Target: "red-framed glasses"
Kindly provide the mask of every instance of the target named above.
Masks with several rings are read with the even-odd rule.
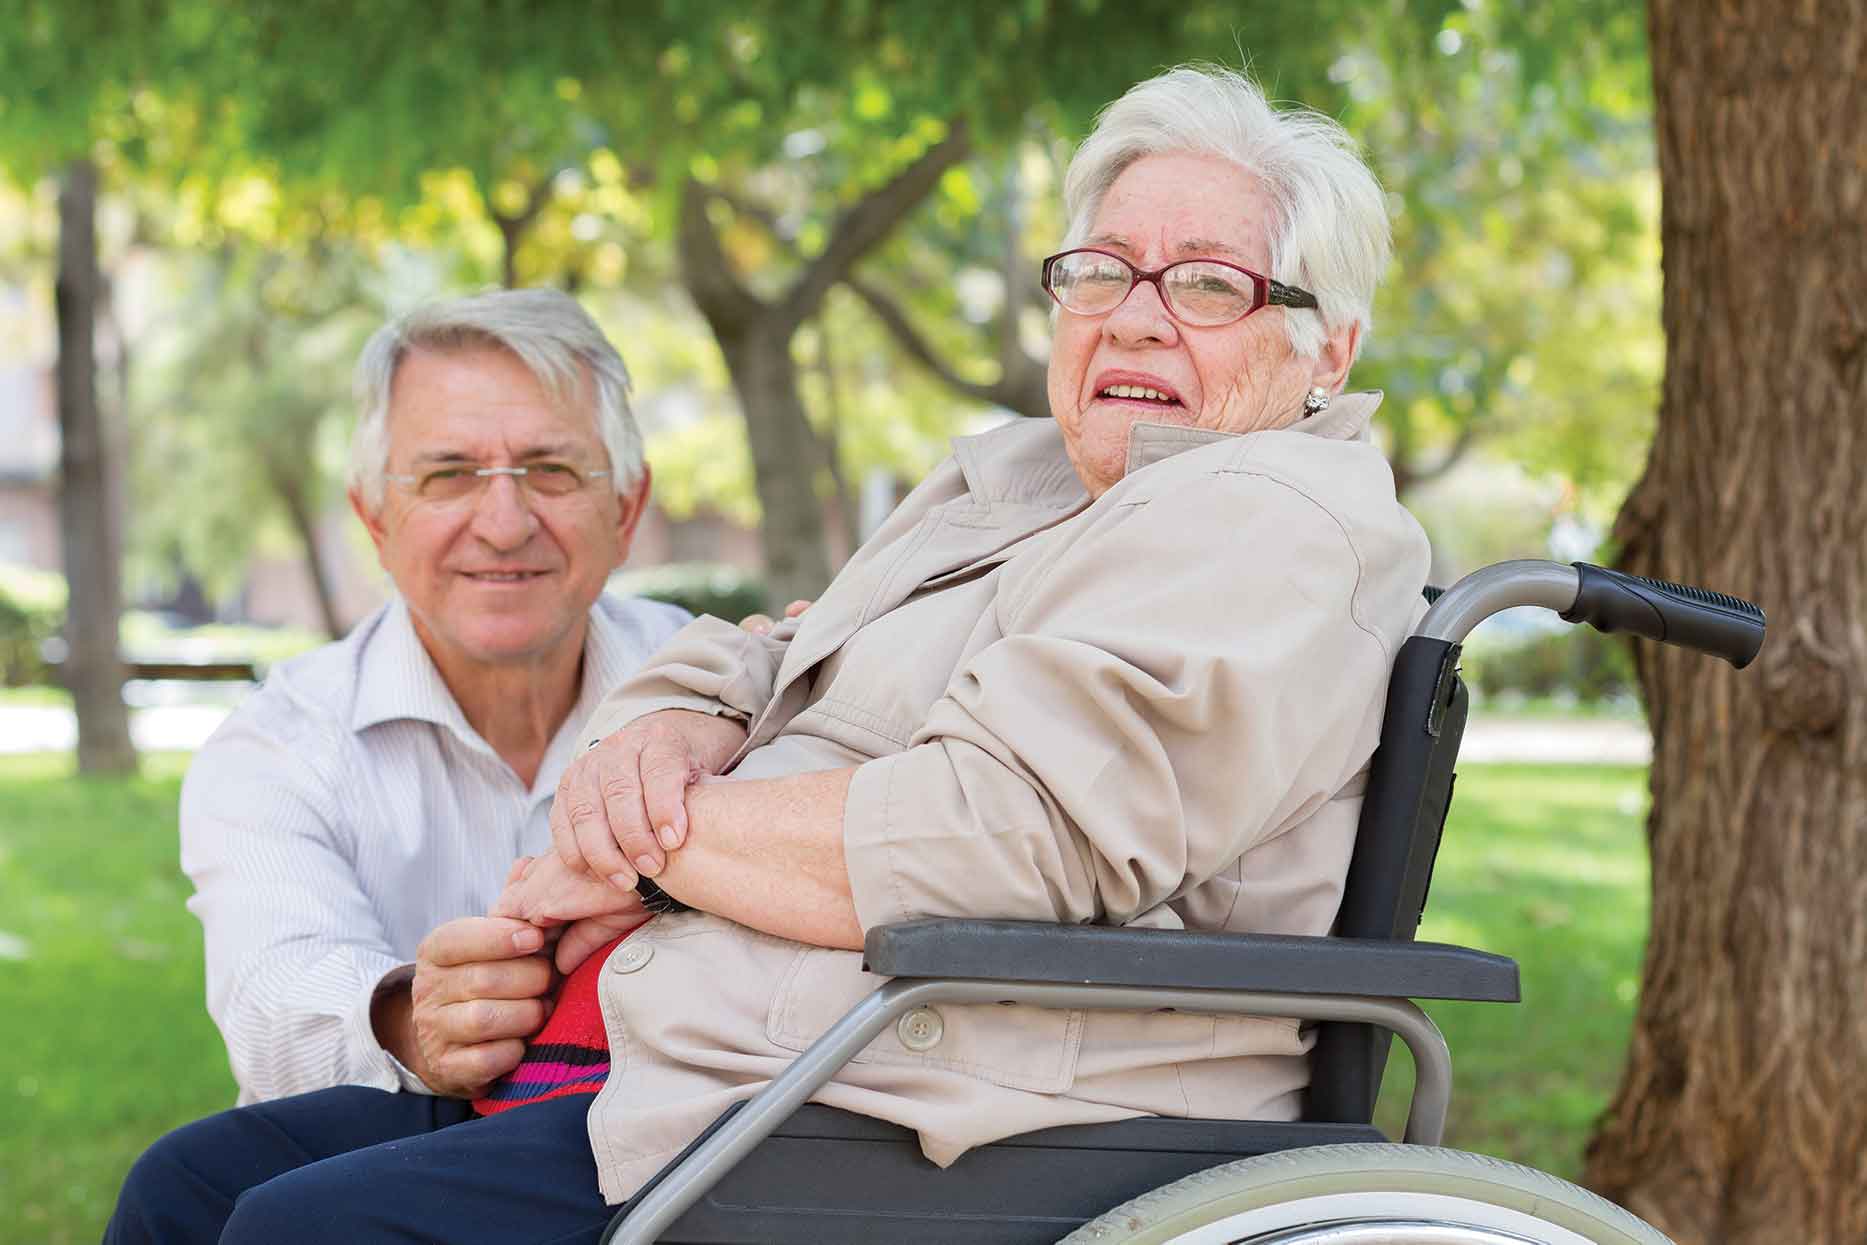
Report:
[[[1189,326],[1210,327],[1233,323],[1268,305],[1313,309],[1318,306],[1315,295],[1227,261],[1203,258],[1180,261],[1152,271],[1143,271],[1118,254],[1093,248],[1080,248],[1052,255],[1042,262],[1042,286],[1061,307],[1080,315],[1102,315],[1118,308],[1138,282],[1152,282],[1171,316]]]

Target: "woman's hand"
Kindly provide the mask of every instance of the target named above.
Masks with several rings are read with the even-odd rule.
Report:
[[[553,958],[560,972],[568,975],[595,949],[648,921],[649,915],[634,892],[620,892],[605,881],[570,870],[554,853],[535,858],[520,858],[504,891],[489,912],[489,916],[518,918],[550,932],[561,928]]]
[[[746,726],[732,719],[686,710],[665,710],[645,716],[605,739],[570,765],[560,782],[549,818],[555,854],[574,872],[609,881],[618,891],[633,893],[639,875],[653,877],[662,870],[666,853],[680,848],[688,826],[685,803],[687,785],[704,775],[719,773],[746,738]]]

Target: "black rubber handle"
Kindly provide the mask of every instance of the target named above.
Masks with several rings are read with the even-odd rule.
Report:
[[[1761,648],[1765,634],[1765,613],[1757,606],[1742,599],[1696,587],[1655,580],[1580,562],[1573,564],[1581,580],[1574,604],[1560,616],[1569,622],[1585,622],[1604,633],[1625,632],[1719,656],[1741,669],[1750,663]]]

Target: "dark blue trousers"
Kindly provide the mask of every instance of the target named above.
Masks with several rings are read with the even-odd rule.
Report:
[[[223,1112],[175,1130],[157,1142],[133,1164],[104,1237],[105,1245],[211,1245],[280,1245],[382,1242],[496,1242],[514,1245],[579,1245],[596,1242],[613,1211],[601,1198],[585,1122],[591,1096],[560,1098],[477,1119],[464,1101],[354,1087],[342,1087]]]

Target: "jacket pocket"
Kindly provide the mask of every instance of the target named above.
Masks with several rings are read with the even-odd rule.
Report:
[[[1051,1010],[1011,1004],[937,1004],[940,1037],[923,1049],[910,1049],[902,1043],[896,1027],[887,1028],[851,1062],[939,1068],[1009,1088],[1039,1093],[1062,1093],[1074,1084],[1084,1024],[1084,1012]],[[778,985],[767,1018],[767,1038],[786,1050],[802,1051],[860,1001],[890,979],[862,971],[858,952],[805,947],[796,954]]]

